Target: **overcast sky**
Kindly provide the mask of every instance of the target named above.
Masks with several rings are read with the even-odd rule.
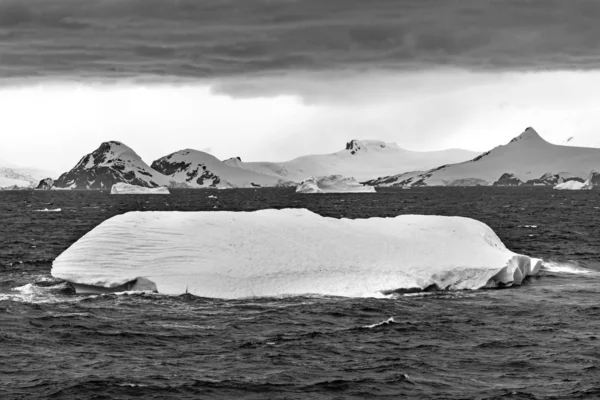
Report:
[[[600,23],[600,2],[582,0],[89,0],[0,0],[0,159],[64,172],[106,140],[123,140],[148,162],[184,147],[208,151],[221,158],[240,156],[245,160],[283,160],[306,154],[338,151],[352,138],[382,139],[416,151],[457,147],[482,151],[507,142],[531,124],[550,142],[561,143],[575,135],[577,144],[600,146],[600,90]]]

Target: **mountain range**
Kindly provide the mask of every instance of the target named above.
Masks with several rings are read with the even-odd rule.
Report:
[[[414,170],[427,168],[441,162],[456,162],[472,157],[477,153],[458,149],[430,152],[415,152],[403,149],[393,143],[352,140],[346,144],[345,148],[335,153],[305,156],[281,163],[269,162],[244,162],[239,158],[233,158],[223,161],[206,152],[190,149],[181,150],[160,158],[148,165],[130,148],[121,142],[111,141],[102,143],[99,148],[81,158],[74,168],[60,176],[54,183],[53,188],[108,190],[115,183],[122,182],[145,187],[167,186],[174,188],[219,188],[295,186],[300,182],[313,176],[341,175],[366,180],[405,169]]]
[[[373,140],[350,140],[343,150],[330,154],[307,155],[288,161],[278,163],[268,162],[243,162],[238,157],[224,161],[229,165],[267,175],[276,176],[299,182],[314,176],[321,176],[340,175],[362,181],[399,172],[423,170],[444,163],[460,162],[476,156],[477,152],[458,149],[452,149],[440,151],[419,152],[403,149],[396,144]]]
[[[600,169],[600,149],[581,147],[558,145],[547,142],[533,128],[529,127],[523,133],[511,140],[508,144],[499,146],[476,157],[469,161],[445,165],[423,172],[398,174],[371,180],[366,183],[376,186],[473,186],[480,185],[485,186],[492,185],[499,186],[544,185],[549,186],[571,180],[585,181],[589,175],[591,171]]]
[[[600,149],[550,144],[531,127],[509,142],[481,154],[459,149],[431,152],[417,152],[406,150],[393,143],[371,140],[350,140],[341,151],[329,154],[309,155],[283,162],[244,162],[237,157],[222,161],[208,153],[191,149],[184,149],[159,158],[149,165],[134,151],[123,143],[115,141],[104,142],[93,152],[82,157],[75,167],[61,175],[56,181],[46,180],[40,183],[39,188],[108,190],[115,184],[120,182],[146,187],[167,186],[173,188],[219,188],[295,186],[306,178],[338,175],[345,178],[352,178],[372,186],[505,186],[540,185],[551,186],[572,180],[583,182],[589,177],[591,171],[600,170]],[[27,175],[23,172],[0,168],[0,188],[5,181],[12,185],[34,187],[40,176]]]

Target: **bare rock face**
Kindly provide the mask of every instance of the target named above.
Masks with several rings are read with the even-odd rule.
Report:
[[[513,174],[509,173],[504,173],[499,179],[499,180],[493,183],[493,186],[520,186],[524,183]]]
[[[47,178],[41,180],[35,189],[38,190],[51,190],[54,185],[54,180],[51,178]]]
[[[54,187],[59,188],[109,190],[115,183],[125,183],[145,187],[155,187],[166,185],[167,181],[163,175],[151,169],[132,149],[120,142],[112,141],[102,143],[98,149],[82,158],[74,168],[60,176],[58,180],[54,182]]]
[[[592,171],[589,176],[588,180],[586,183],[587,185],[592,187],[596,187],[600,186],[600,172]]]

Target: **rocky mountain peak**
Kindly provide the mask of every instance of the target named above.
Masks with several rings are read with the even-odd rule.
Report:
[[[539,134],[534,128],[530,127],[527,128],[518,136],[514,138],[510,141],[510,143],[514,143],[519,141],[538,142],[542,143],[546,143],[546,142]]]

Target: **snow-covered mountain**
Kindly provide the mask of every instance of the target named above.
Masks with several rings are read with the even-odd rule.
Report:
[[[276,176],[285,179],[298,182],[314,176],[321,176],[340,175],[362,181],[408,171],[423,171],[440,164],[460,162],[473,158],[479,153],[460,149],[426,152],[417,152],[404,149],[394,143],[372,140],[352,140],[346,144],[345,149],[331,154],[309,155],[283,162],[243,162],[238,158],[232,158],[225,161],[228,165],[266,175]]]
[[[227,188],[238,187],[264,187],[283,186],[288,185],[283,178],[273,175],[268,175],[250,170],[243,169],[229,163],[221,161],[212,155],[204,152],[191,149],[185,149],[168,155],[157,160],[152,163],[152,168],[167,177],[170,187],[204,188],[209,187]]]
[[[54,187],[59,188],[82,189],[101,189],[110,190],[113,185],[120,182],[146,187],[156,187],[168,184],[166,177],[149,167],[132,149],[120,142],[115,141],[103,142],[98,149],[82,158],[74,168],[60,176],[54,183]]]
[[[11,187],[16,186],[22,188],[26,188],[35,187],[41,179],[51,176],[55,176],[55,172],[38,169],[18,166],[6,163],[0,164],[0,187]]]
[[[378,186],[457,186],[489,185],[506,186],[535,185],[553,185],[570,180],[578,180],[582,182],[588,178],[590,171],[600,169],[600,149],[557,145],[546,141],[531,127],[505,145],[499,146],[466,162],[446,165],[421,173],[395,175],[369,181],[368,184]]]

